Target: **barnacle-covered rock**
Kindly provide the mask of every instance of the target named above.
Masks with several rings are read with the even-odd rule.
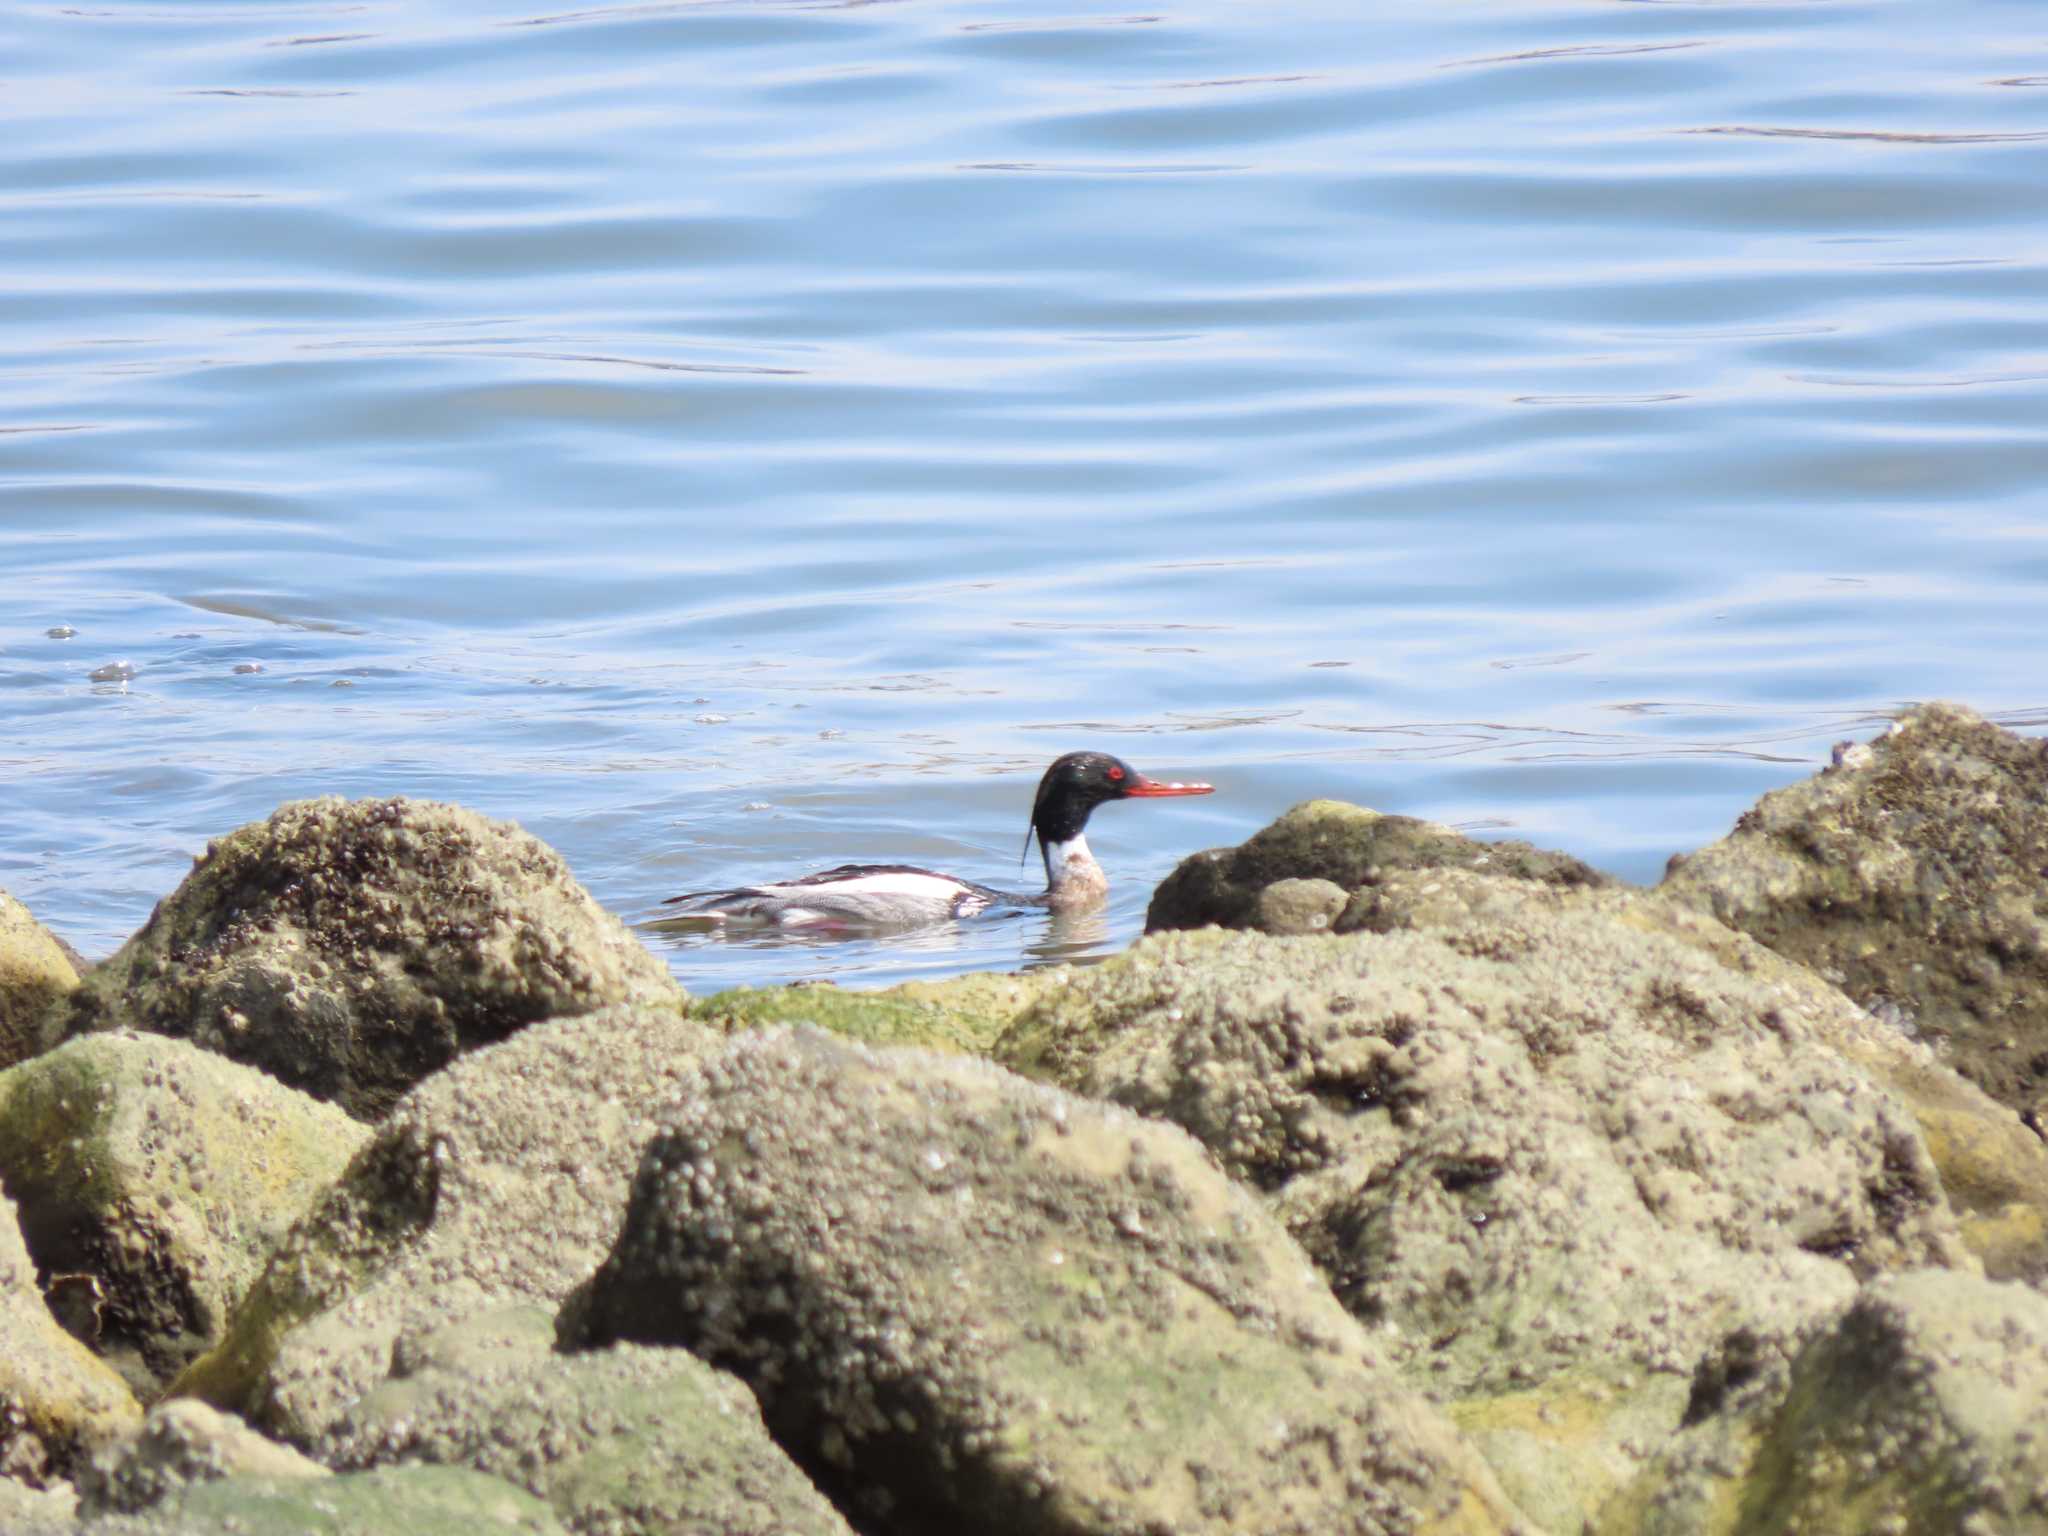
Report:
[[[294,803],[215,842],[177,891],[160,903],[141,931],[89,977],[72,999],[72,1031],[127,1026],[187,1038],[373,1121],[413,1084],[469,1049],[501,1040],[531,1022],[619,1003],[680,1001],[680,993],[659,960],[576,882],[558,854],[517,827],[453,806],[393,799],[348,802],[332,797]]]
[[[913,1050],[869,1051],[809,1031],[746,1036],[706,1060],[644,1160],[618,1243],[565,1328],[572,1339],[680,1344],[750,1383],[774,1435],[855,1517],[898,1536],[996,1529],[1015,1536],[1171,1530],[1178,1533],[1480,1532],[1521,1528],[1481,1462],[1429,1404],[1397,1385],[1291,1240],[1180,1131],[1024,1081],[983,1062]]]

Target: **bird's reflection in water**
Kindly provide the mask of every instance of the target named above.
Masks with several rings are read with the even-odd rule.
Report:
[[[887,985],[908,980],[935,979],[970,971],[1040,971],[1063,965],[1090,965],[1109,958],[1134,936],[1139,912],[1112,906],[1074,914],[1031,910],[875,932],[708,923],[703,920],[643,920],[635,926],[650,946],[669,955],[672,969],[693,994],[707,994],[735,984],[764,985],[842,981],[859,986]],[[785,958],[774,968],[782,974],[761,975],[760,961],[743,957],[773,951]]]
[[[1024,945],[1024,970],[1038,970],[1061,964],[1084,962],[1105,958],[1111,938],[1111,927],[1105,910],[1098,908],[1079,912],[1052,912],[1045,915],[1040,933]]]
[[[831,949],[859,943],[884,944],[893,949],[914,952],[950,951],[964,947],[963,923],[953,920],[904,927],[857,929],[828,925],[782,927],[771,924],[721,924],[693,916],[652,920],[640,925],[644,931],[657,935],[671,948],[688,948],[692,940],[753,949]]]

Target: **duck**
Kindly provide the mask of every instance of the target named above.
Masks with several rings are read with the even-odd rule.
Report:
[[[1086,911],[1104,904],[1110,884],[1086,842],[1085,829],[1094,810],[1112,801],[1206,795],[1215,789],[1209,783],[1154,780],[1107,752],[1070,752],[1054,760],[1039,781],[1024,847],[1026,857],[1035,838],[1044,862],[1046,885],[1041,893],[1010,892],[909,864],[846,864],[798,878],[673,896],[662,904],[676,909],[674,917],[715,926],[771,927],[780,929],[869,931],[913,927],[974,917],[997,910],[1045,909],[1059,914]]]

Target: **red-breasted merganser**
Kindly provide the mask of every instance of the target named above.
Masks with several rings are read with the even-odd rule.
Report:
[[[844,865],[795,880],[677,896],[664,903],[679,908],[679,915],[712,921],[792,927],[867,929],[909,927],[979,914],[996,907],[1038,907],[1077,912],[1102,904],[1109,886],[1082,833],[1094,808],[1111,800],[1209,794],[1213,785],[1149,780],[1112,755],[1082,751],[1057,758],[1040,781],[1025,845],[1038,838],[1045,864],[1047,889],[1037,894],[1008,893],[926,869],[903,865]]]

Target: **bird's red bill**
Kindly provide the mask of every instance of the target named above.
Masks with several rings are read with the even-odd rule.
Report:
[[[1200,795],[1213,793],[1213,785],[1199,782],[1161,782],[1139,777],[1134,779],[1125,790],[1126,795],[1132,797],[1155,797]]]

